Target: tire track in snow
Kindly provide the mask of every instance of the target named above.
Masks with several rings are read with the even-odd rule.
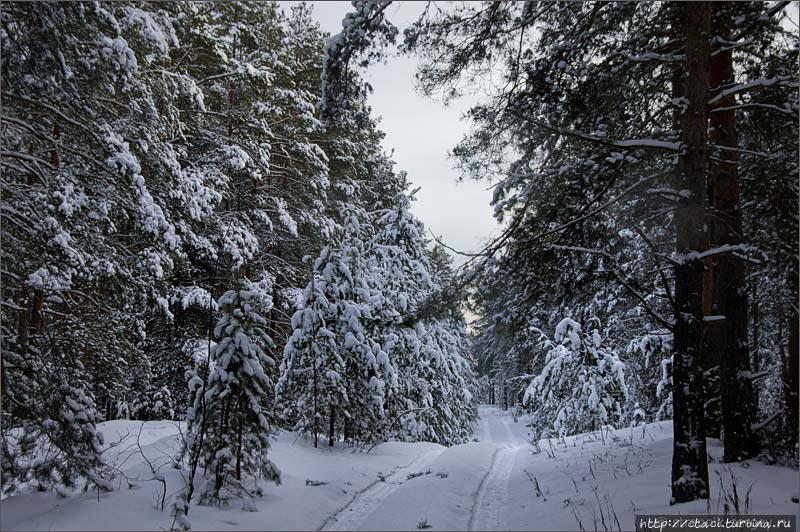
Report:
[[[434,461],[445,449],[436,449],[422,454],[406,465],[395,468],[390,474],[385,476],[385,482],[378,479],[356,492],[347,504],[329,516],[317,530],[355,530],[382,502],[405,482],[408,474],[428,465]]]
[[[515,461],[519,447],[506,447],[496,449],[489,469],[480,484],[471,511],[467,530],[505,530],[504,515],[508,498],[508,483]]]

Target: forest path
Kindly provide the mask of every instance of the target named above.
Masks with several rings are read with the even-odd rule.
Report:
[[[480,420],[475,435],[480,442],[490,443],[502,447],[516,449],[528,446],[528,431],[526,425],[522,422],[514,422],[510,411],[504,411],[498,407],[482,405],[478,408]]]
[[[482,442],[490,443],[496,446],[491,465],[479,485],[470,514],[468,530],[507,530],[503,512],[509,500],[509,483],[516,461],[518,453],[528,445],[525,425],[514,421],[509,412],[488,406],[479,407],[480,422],[476,437]]]
[[[383,482],[375,482],[353,497],[350,503],[330,517],[323,526],[322,530],[412,530],[416,527],[449,530],[507,530],[505,515],[510,500],[509,483],[518,481],[523,474],[518,462],[526,456],[522,451],[528,447],[526,426],[521,422],[515,423],[510,412],[482,405],[479,409],[480,418],[474,434],[476,441],[428,452],[407,466],[399,468]],[[409,478],[408,473],[422,473]]]
[[[374,510],[406,481],[409,474],[415,474],[425,470],[426,466],[432,462],[447,449],[436,449],[422,454],[406,466],[400,466],[384,477],[375,481],[359,492],[343,507],[326,519],[319,530],[356,530],[361,524]]]

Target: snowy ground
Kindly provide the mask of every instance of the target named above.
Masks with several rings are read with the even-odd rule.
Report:
[[[315,449],[291,433],[282,434],[271,449],[271,457],[284,472],[281,486],[266,484],[266,495],[256,501],[257,512],[244,512],[239,504],[226,509],[194,506],[188,516],[195,530],[412,530],[425,526],[442,530],[507,530],[632,529],[634,513],[723,513],[724,491],[730,492],[733,477],[741,500],[751,485],[749,513],[782,514],[799,512],[790,497],[797,492],[798,471],[753,461],[730,466],[717,463],[722,450],[716,440],[709,440],[709,450],[715,461],[711,463],[712,501],[668,507],[672,427],[667,423],[541,442],[538,450],[528,444],[524,418],[515,423],[509,413],[483,406],[475,442],[448,448],[426,443],[386,443],[366,452],[340,447]],[[30,493],[7,498],[0,503],[0,527],[4,530],[118,530],[169,529],[169,497],[181,487],[179,472],[168,465],[179,440],[177,425],[171,422],[147,422],[138,441],[145,457],[163,473],[167,486],[167,510],[158,511],[160,481],[118,482],[117,491],[106,495],[84,494],[61,499],[53,494]],[[100,426],[108,441],[117,441],[128,435],[122,444],[109,450],[106,457],[130,477],[151,477],[150,469],[136,443],[139,422],[112,421]],[[325,485],[306,485],[306,480],[323,481]]]

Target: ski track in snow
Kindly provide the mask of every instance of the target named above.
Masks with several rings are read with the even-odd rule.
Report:
[[[508,501],[508,485],[516,459],[517,453],[523,448],[527,446],[527,441],[514,431],[507,415],[496,416],[485,412],[481,414],[480,435],[480,440],[496,445],[496,449],[489,469],[479,484],[470,514],[468,530],[506,530],[504,519],[504,509]]]
[[[508,483],[519,448],[507,447],[501,447],[496,450],[490,467],[479,486],[469,520],[468,530],[507,530],[503,518],[508,498]]]
[[[328,517],[318,530],[356,530],[359,526],[382,502],[405,482],[408,474],[417,471],[432,463],[445,449],[436,449],[425,453],[416,458],[408,465],[395,468],[390,474],[385,476],[385,481],[376,480],[355,494],[353,498],[343,507]]]

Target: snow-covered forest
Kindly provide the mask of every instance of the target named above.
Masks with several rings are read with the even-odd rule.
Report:
[[[4,2],[0,5],[2,297],[1,424],[2,529],[446,529],[631,529],[638,513],[798,515],[798,231],[798,58],[797,5],[789,2],[418,2],[414,23],[398,28],[388,0],[354,0],[336,35],[323,32],[309,3],[236,0],[228,2]],[[494,192],[490,207],[501,230],[479,250],[457,250],[430,232],[412,210],[419,190],[386,149],[364,72],[398,52],[418,61],[416,90],[444,105],[472,93],[466,136],[452,139],[451,159],[464,179],[481,181]],[[460,208],[443,196],[440,209]]]

